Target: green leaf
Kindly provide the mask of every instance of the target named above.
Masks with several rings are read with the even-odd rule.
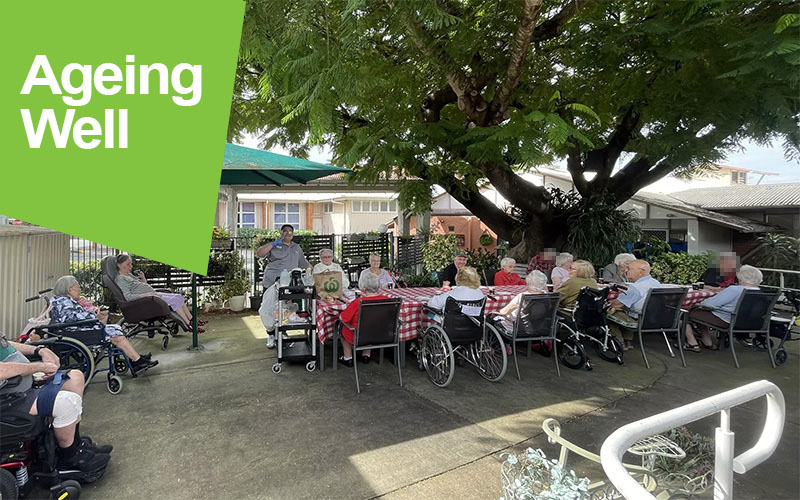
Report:
[[[776,23],[776,26],[774,32],[775,34],[779,34],[789,27],[795,24],[798,20],[798,14],[794,13],[788,13],[781,16]]]

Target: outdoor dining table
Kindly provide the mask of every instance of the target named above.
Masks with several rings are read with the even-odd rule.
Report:
[[[708,298],[715,296],[719,292],[715,289],[709,288],[705,288],[697,290],[692,289],[688,290],[687,294],[682,304],[683,308],[687,308],[697,304]],[[608,296],[609,301],[617,298],[620,292],[611,289]],[[661,284],[664,286],[678,287],[682,285]]]
[[[423,307],[437,292],[441,292],[442,288],[429,287],[419,288],[402,288],[382,290],[382,294],[390,297],[403,299],[400,315],[401,324],[399,337],[401,342],[412,340],[418,336],[418,328],[427,323],[427,317],[423,311]],[[333,338],[339,313],[354,299],[343,298],[344,302],[340,301],[317,301],[316,308],[317,334],[320,341],[325,342]],[[494,289],[494,300],[487,300],[485,310],[486,314],[498,312],[518,294],[525,290],[527,286],[497,286],[495,287],[481,287],[484,295],[488,295],[490,288]]]

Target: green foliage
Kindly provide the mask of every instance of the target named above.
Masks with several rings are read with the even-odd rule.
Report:
[[[512,453],[500,455],[502,460],[501,467],[503,496],[501,500],[588,500],[593,497],[589,492],[590,479],[578,477],[575,472],[562,467],[557,460],[548,460],[543,451],[538,449],[527,448],[524,453],[518,455]]]
[[[490,236],[492,235],[487,232],[485,232],[480,236],[479,240],[480,244],[484,246],[490,246],[493,242],[494,244],[494,237]]]
[[[772,269],[800,270],[800,239],[783,234],[771,233],[758,237],[759,248],[756,257],[757,266]],[[790,288],[800,288],[800,280],[798,276],[786,274],[784,278],[784,286]],[[765,283],[777,287],[780,283],[780,274],[772,272],[764,272]]]
[[[280,238],[280,231],[273,229],[258,229],[248,228],[246,229],[240,229],[239,233],[241,236],[254,238],[253,239],[252,247],[254,250],[266,243],[274,241]],[[294,236],[293,241],[303,247],[307,237],[316,235],[317,233],[312,230],[300,229],[294,231]]]
[[[686,285],[699,281],[711,262],[712,256],[708,251],[706,253],[698,255],[690,255],[686,253],[663,253],[659,255],[651,260],[651,275],[662,283]]]
[[[405,282],[408,287],[438,287],[438,281],[432,278],[431,273],[424,273],[422,274],[404,274],[403,277]]]
[[[640,234],[639,220],[634,211],[625,211],[616,208],[616,204],[598,196],[581,200],[568,209],[568,249],[578,258],[588,260],[596,266],[603,266],[613,261],[616,254],[625,251],[625,243],[636,242]]]
[[[81,289],[81,294],[94,302],[104,302],[101,272],[101,260],[88,260],[81,262],[70,262],[69,269],[69,273],[77,279]]]
[[[212,239],[226,239],[230,237],[229,232],[226,227],[220,227],[214,226],[213,228]]]
[[[212,259],[216,269],[220,271],[225,276],[225,280],[221,287],[221,300],[224,301],[234,296],[247,294],[249,290],[249,284],[248,275],[244,265],[244,260],[240,253],[236,251],[229,251],[227,252],[213,252]],[[216,290],[211,293],[216,295]]]
[[[686,487],[689,480],[712,474],[714,462],[714,442],[710,437],[691,432],[686,426],[670,430],[665,436],[679,446],[686,454],[685,458],[681,459],[662,457],[657,457],[653,468],[661,484],[679,487]],[[676,484],[676,479],[682,482]]]
[[[467,265],[473,267],[479,271],[492,269],[497,270],[500,266],[498,257],[493,253],[488,252],[481,248],[473,250],[467,250]]]
[[[639,259],[644,259],[652,262],[653,260],[666,253],[671,253],[671,246],[666,242],[658,238],[652,236],[645,241],[640,243],[645,244],[640,248],[633,249],[633,254]]]
[[[441,235],[432,235],[428,241],[422,244],[423,260],[423,266],[426,272],[436,272],[440,271],[452,263],[454,255],[458,249],[458,236],[453,234]]]

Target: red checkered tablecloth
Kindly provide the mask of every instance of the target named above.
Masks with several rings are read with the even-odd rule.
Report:
[[[689,290],[682,304],[684,308],[686,308],[698,304],[704,300],[717,294],[717,290],[706,288],[699,290]],[[608,300],[614,300],[619,294],[619,292],[613,290],[609,292]]]
[[[423,325],[427,318],[423,311],[423,307],[428,301],[441,288],[400,288],[391,290],[385,290],[381,293],[390,297],[397,297],[403,299],[400,315],[401,324],[400,331],[400,341],[406,341],[417,337],[417,329]],[[317,301],[316,311],[317,331],[320,342],[333,338],[339,314],[347,305],[339,301],[331,302]],[[518,294],[526,290],[526,286],[494,286],[496,301],[488,300],[486,304],[485,313],[498,312]],[[482,287],[484,294],[488,294],[488,288]]]

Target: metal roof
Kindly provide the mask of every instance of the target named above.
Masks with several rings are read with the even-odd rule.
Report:
[[[800,183],[786,183],[784,184],[747,185],[737,185],[713,188],[705,188],[693,189],[672,193],[670,196],[680,201],[708,209],[740,209],[763,208],[785,208],[800,207]]]
[[[716,212],[685,203],[670,196],[651,193],[647,193],[639,192],[630,199],[693,216],[699,219],[707,220],[723,226],[735,229],[743,233],[752,233],[773,232],[775,228],[746,219],[735,215]]]

